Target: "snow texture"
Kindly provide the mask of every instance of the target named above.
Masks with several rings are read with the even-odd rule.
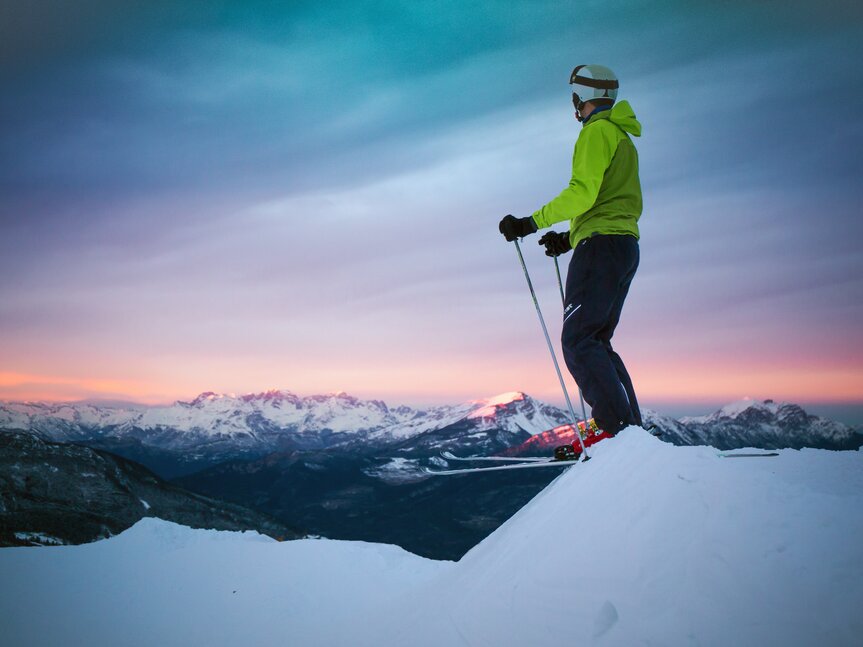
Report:
[[[193,530],[148,518],[116,537],[85,546],[0,549],[0,618],[4,645],[346,645],[355,646],[765,645],[860,645],[863,616],[863,451],[782,450],[777,458],[723,460],[709,447],[679,447],[660,442],[638,428],[628,428],[616,438],[594,446],[592,461],[569,468],[538,496],[457,563],[425,560],[392,546],[343,541],[303,540],[280,543],[257,534]]]

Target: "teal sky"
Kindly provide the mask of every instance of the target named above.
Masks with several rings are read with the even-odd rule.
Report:
[[[555,401],[555,381],[513,251],[495,231],[504,214],[528,215],[565,187],[577,128],[566,83],[573,65],[595,61],[613,67],[645,130],[639,147],[646,208],[642,221],[642,261],[617,339],[646,404],[723,401],[745,396],[812,401],[863,402],[863,235],[861,173],[863,74],[859,67],[863,21],[857,3],[526,2],[123,3],[6,2],[0,21],[0,398],[122,397],[159,402],[206,390],[249,391],[278,386],[304,393],[337,390],[407,402],[441,402],[518,389]],[[548,319],[557,321],[556,285],[549,264],[529,238],[527,254]]]

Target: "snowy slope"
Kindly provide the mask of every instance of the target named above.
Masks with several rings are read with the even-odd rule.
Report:
[[[56,549],[0,548],[0,623],[3,647],[183,646],[208,645],[264,646],[271,645],[350,645],[364,618],[377,608],[393,605],[393,597],[441,572],[449,563],[425,560],[394,546],[323,540],[280,542],[253,532],[242,533],[195,530],[149,517],[115,538],[90,544]]]
[[[412,645],[560,645],[565,644],[644,645],[857,645],[863,628],[863,541],[863,452],[783,451],[778,458],[720,459],[710,447],[672,447],[633,427],[614,440],[596,445],[592,462],[570,469],[430,587],[419,590],[391,614],[396,619],[382,642],[395,645],[410,639]],[[429,616],[449,619],[437,624],[423,622]]]
[[[863,628],[863,451],[783,450],[777,458],[725,459],[708,447],[675,447],[633,427],[594,447],[592,461],[572,467],[458,563],[427,561],[393,547],[372,544],[307,540],[279,543],[251,534],[194,531],[148,519],[117,537],[85,546],[0,550],[0,624],[4,629],[4,646],[112,644],[133,645],[444,645],[547,646],[570,645],[858,645]]]

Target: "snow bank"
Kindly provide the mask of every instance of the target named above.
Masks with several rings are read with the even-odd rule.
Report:
[[[378,644],[445,645],[813,645],[859,645],[863,622],[863,461],[862,452],[784,451],[776,458],[721,459],[711,447],[672,447],[632,427],[613,440],[595,446],[593,460],[568,470],[505,524],[463,558],[453,570],[390,612],[395,620]]]
[[[307,540],[279,543],[257,534],[193,530],[150,518],[115,538],[83,546],[0,549],[0,622],[4,645],[281,645],[410,646],[709,645],[857,645],[863,628],[863,452],[781,451],[777,458],[722,459],[709,447],[671,447],[632,427],[615,439],[593,447],[594,460],[569,469],[504,525],[457,563],[428,561],[391,546],[353,542]]]
[[[322,540],[302,540],[281,543],[253,532],[240,533],[193,529],[148,517],[117,537],[85,545],[55,548],[9,548],[0,550],[0,642],[4,647],[69,646],[92,646],[289,645],[352,645],[354,634],[368,628],[364,621],[376,608],[393,606],[395,597],[454,564],[423,559],[392,545]]]

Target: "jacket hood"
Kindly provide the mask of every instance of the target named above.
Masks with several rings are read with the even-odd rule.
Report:
[[[640,123],[636,118],[633,110],[628,101],[623,100],[614,104],[611,110],[607,110],[597,114],[597,118],[606,118],[624,131],[637,137],[641,136],[642,127]]]

